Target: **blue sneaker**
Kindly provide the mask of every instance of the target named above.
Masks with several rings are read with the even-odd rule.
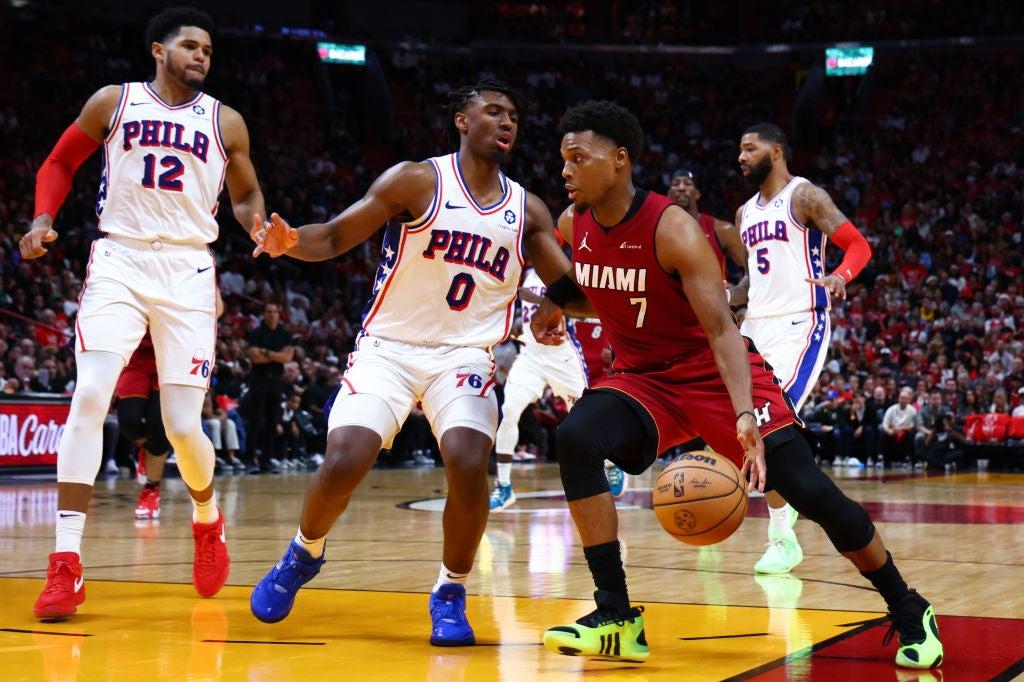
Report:
[[[490,512],[498,512],[507,508],[516,502],[516,497],[512,488],[511,484],[507,485],[503,485],[496,482],[495,487],[490,497]]]
[[[609,483],[610,489],[614,499],[620,499],[624,494],[627,487],[627,481],[626,474],[620,468],[608,461],[605,462],[605,473]]]
[[[467,646],[475,645],[475,635],[466,617],[465,612],[466,595],[464,586],[452,583],[442,584],[430,597],[430,612],[433,624],[430,645],[444,647]]]
[[[265,623],[276,623],[287,617],[291,610],[297,593],[300,587],[317,575],[325,560],[324,556],[315,559],[293,540],[283,557],[276,565],[257,585],[253,590],[250,601],[251,611],[256,618]]]

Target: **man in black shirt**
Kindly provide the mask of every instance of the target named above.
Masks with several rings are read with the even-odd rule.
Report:
[[[247,441],[247,457],[253,466],[251,473],[271,471],[270,460],[276,426],[281,418],[283,394],[283,364],[292,361],[294,350],[291,333],[280,324],[280,307],[273,303],[266,303],[262,323],[247,335],[249,345],[248,356],[253,366],[250,378],[245,411],[249,427],[249,437]]]

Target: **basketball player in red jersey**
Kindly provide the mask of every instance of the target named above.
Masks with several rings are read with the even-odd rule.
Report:
[[[86,599],[80,551],[86,513],[101,460],[102,425],[120,374],[148,328],[151,332],[161,386],[161,410],[168,439],[176,453],[178,468],[193,500],[192,529],[195,545],[192,582],[200,596],[213,597],[227,581],[230,563],[224,539],[224,517],[219,510],[213,485],[215,452],[202,429],[201,412],[214,358],[216,335],[216,267],[208,246],[218,238],[217,207],[222,188],[227,184],[235,218],[244,225],[257,224],[253,240],[260,238],[265,214],[264,200],[249,155],[249,132],[240,114],[202,91],[211,62],[213,21],[207,14],[190,8],[170,8],[149,20],[145,40],[157,71],[151,81],[109,85],[94,92],[43,163],[37,176],[35,215],[31,228],[18,244],[24,259],[41,257],[58,235],[52,225],[78,167],[102,144],[104,148],[104,169],[96,205],[102,237],[93,246],[76,326],[76,360],[78,380],[65,430],[58,448],[58,493],[55,552],[49,556],[47,583],[33,611],[43,621],[69,618]]]
[[[931,605],[905,584],[865,509],[847,497],[816,464],[799,420],[759,354],[745,343],[729,310],[718,264],[704,233],[693,218],[662,195],[636,188],[632,181],[633,161],[642,150],[643,132],[634,114],[612,102],[590,101],[569,109],[561,119],[563,171],[571,205],[560,217],[557,228],[573,247],[573,269],[551,284],[530,325],[537,340],[559,343],[562,308],[574,313],[587,309],[587,300],[604,323],[616,355],[616,373],[581,398],[557,431],[560,472],[566,496],[596,587],[597,610],[573,623],[546,631],[544,645],[557,653],[642,662],[649,656],[640,608],[630,605],[618,538],[617,514],[602,469],[606,457],[633,475],[644,472],[665,449],[700,436],[716,451],[738,463],[754,489],[777,488],[796,509],[822,526],[833,543],[881,593],[888,606],[893,630],[901,637],[896,664],[912,668],[927,668],[941,664],[942,648]]]
[[[745,269],[746,263],[746,252],[738,231],[733,224],[700,211],[698,205],[701,194],[696,182],[696,174],[690,169],[681,169],[673,173],[667,197],[690,214],[698,223],[707,236],[714,252],[721,266],[724,280],[727,274],[725,257],[727,256],[738,266]]]

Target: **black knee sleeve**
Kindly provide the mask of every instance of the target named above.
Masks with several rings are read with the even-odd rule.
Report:
[[[771,435],[766,441],[767,486],[780,493],[793,508],[822,527],[837,550],[841,552],[850,552],[862,549],[871,541],[875,531],[871,518],[863,507],[845,495],[814,461],[810,445],[794,426]]]
[[[131,397],[118,400],[117,407],[118,424],[121,432],[129,442],[134,442],[146,438],[145,428],[146,424],[146,413],[148,400],[145,398]]]
[[[166,435],[160,405],[159,390],[151,393],[147,408],[146,421],[146,448],[150,453],[158,456],[168,454],[171,447]]]
[[[647,446],[648,429],[629,404],[609,392],[589,390],[577,403],[557,430],[557,455],[563,487],[568,501],[581,499],[610,491],[604,471],[604,459],[610,459],[629,473],[641,473],[636,464]]]

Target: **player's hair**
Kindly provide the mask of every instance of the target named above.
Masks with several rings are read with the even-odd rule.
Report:
[[[757,134],[760,138],[768,141],[772,143],[781,145],[784,157],[787,161],[790,156],[790,147],[787,135],[779,126],[769,123],[758,123],[747,128],[743,134]]]
[[[582,102],[569,108],[563,115],[558,129],[562,135],[571,132],[590,131],[613,142],[616,146],[625,148],[632,163],[636,163],[643,148],[643,130],[636,116],[627,109],[613,102],[604,100],[592,100]]]
[[[694,170],[689,168],[679,169],[673,172],[670,177],[670,180],[673,180],[678,177],[687,177],[691,179],[696,186],[697,184],[697,176]]]
[[[526,102],[524,97],[517,89],[505,82],[493,79],[484,79],[473,85],[464,86],[448,93],[448,101],[444,111],[447,121],[445,130],[447,139],[453,149],[458,149],[460,142],[460,134],[454,123],[454,117],[456,113],[464,112],[469,103],[483,92],[498,92],[508,97],[518,114],[517,136],[513,143],[518,143],[522,138],[525,127],[526,113]]]
[[[203,30],[212,35],[215,28],[214,22],[210,15],[192,7],[169,7],[159,14],[152,17],[148,22],[145,34],[146,46],[147,51],[154,42],[164,42],[170,37],[176,35],[183,26],[194,26]]]

